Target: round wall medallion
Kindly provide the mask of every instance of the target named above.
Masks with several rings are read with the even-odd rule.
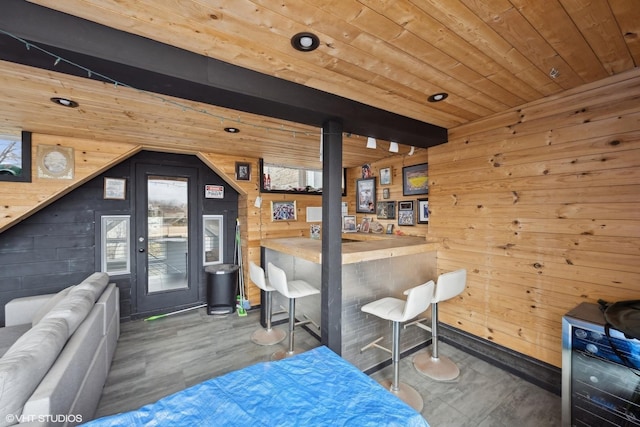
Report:
[[[54,146],[38,146],[38,173],[39,177],[50,178],[62,178],[69,179],[73,178],[73,149],[68,147]]]

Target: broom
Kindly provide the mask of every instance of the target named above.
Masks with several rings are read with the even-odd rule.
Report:
[[[173,312],[162,314],[151,316],[147,318],[144,319],[144,321],[150,321],[155,320],[169,316],[177,314],[196,309],[201,308],[206,306],[206,304],[201,304],[203,305],[200,305],[184,309]]]
[[[243,266],[241,245],[240,230],[240,226],[239,219],[236,219],[236,237],[235,242],[237,250],[236,251],[237,263],[239,267],[239,302],[237,305],[237,310],[238,316],[242,317],[247,316],[246,308],[245,310],[244,305],[245,300],[244,289],[244,281]]]

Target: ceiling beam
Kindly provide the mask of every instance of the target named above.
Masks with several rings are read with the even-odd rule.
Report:
[[[3,0],[3,12],[0,16],[0,27],[6,34],[0,34],[0,59],[21,64],[99,80],[101,74],[136,89],[304,124],[320,128],[328,120],[339,120],[343,125],[344,132],[425,148],[447,142],[447,129],[403,116],[329,93],[247,69],[79,18],[21,0]],[[13,37],[20,38],[92,71],[91,75],[81,68],[61,62],[56,64],[54,58],[33,48],[27,50],[24,43]]]

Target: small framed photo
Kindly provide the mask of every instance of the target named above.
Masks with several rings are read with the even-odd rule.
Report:
[[[352,215],[344,215],[342,218],[342,230],[344,233],[355,232],[357,231],[356,220],[356,216]]]
[[[272,221],[296,221],[297,219],[296,201],[271,201],[271,213]]]
[[[126,179],[122,178],[112,178],[104,177],[104,192],[103,199],[126,200]]]
[[[395,201],[379,201],[377,203],[376,214],[378,219],[395,219],[396,203]]]
[[[237,162],[235,164],[235,179],[239,181],[250,181],[251,179],[251,163]]]
[[[398,225],[411,226],[415,225],[415,221],[414,202],[412,201],[401,201],[398,205]]]
[[[418,205],[417,209],[418,213],[418,221],[416,221],[420,224],[424,224],[429,222],[429,220],[428,199],[424,198],[426,199],[418,199]]]
[[[380,175],[379,177],[380,185],[391,185],[392,181],[391,172],[391,167],[380,168]]]
[[[370,231],[371,218],[365,217],[362,220],[362,222],[360,228],[360,232],[367,233],[371,232]]]
[[[403,195],[415,195],[428,194],[428,163],[424,163],[412,166],[403,167]]]
[[[383,191],[383,199],[389,199],[390,197],[390,189],[388,188],[384,188]]]
[[[386,234],[393,234],[393,232],[394,224],[388,224],[386,228]]]
[[[376,195],[376,189],[375,178],[369,178],[367,179],[358,179],[356,182],[356,213],[375,213]]]

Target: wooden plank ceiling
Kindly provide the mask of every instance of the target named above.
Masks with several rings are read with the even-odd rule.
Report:
[[[640,8],[637,0],[285,0],[31,0],[36,4],[233,64],[330,93],[448,129],[636,67],[640,62]],[[36,132],[138,143],[152,149],[191,152],[201,150],[261,158],[268,162],[319,167],[319,128],[156,95],[143,91],[0,61],[0,82],[5,99],[0,109],[0,133],[26,129]],[[344,166],[354,166],[388,156],[388,141],[379,141],[377,150],[365,149],[366,135],[345,136]],[[319,36],[321,46],[313,52],[298,52],[291,47],[290,37],[306,30]],[[77,110],[62,109],[47,101],[52,96],[67,96],[81,103]],[[444,91],[450,96],[440,103],[427,103],[427,96]],[[221,131],[224,126],[237,126],[242,132],[232,135]],[[407,153],[411,147],[401,146],[400,153]]]

